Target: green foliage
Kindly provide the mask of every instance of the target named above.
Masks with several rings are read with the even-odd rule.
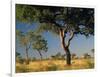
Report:
[[[49,24],[43,23],[41,23],[37,30],[37,33],[41,33],[40,34],[44,32],[51,32],[56,35],[59,34],[59,30],[60,30],[58,27],[53,24],[47,23]]]
[[[70,32],[68,31],[73,30],[75,34],[84,34],[86,36],[93,35],[94,33],[94,9],[92,8],[81,8],[65,7],[61,7],[45,6],[40,6],[30,5],[16,4],[16,19],[20,21],[30,23],[36,21],[42,23],[46,23],[41,25],[44,25],[40,27],[43,27],[39,29],[41,29],[46,31],[50,31],[58,34],[59,33],[59,29],[65,29],[65,33]]]
[[[18,40],[19,40],[21,45],[25,47],[25,51],[29,52],[28,51],[32,46],[32,48],[37,50],[38,51],[43,51],[47,52],[48,48],[47,45],[47,41],[40,35],[33,31],[30,31],[26,33],[24,33],[18,30],[16,30],[16,34],[17,36],[15,37],[19,37]],[[42,53],[40,52],[39,52],[40,54]],[[27,53],[26,53],[27,55],[29,54]]]
[[[36,38],[36,39],[32,45],[32,48],[37,50],[38,51],[43,51],[47,52],[48,48],[47,46],[47,42],[41,35],[37,35]]]
[[[39,17],[39,13],[35,8],[34,10],[33,6],[23,5],[16,4],[16,15],[17,21],[22,21],[26,23],[33,23],[31,22],[38,20],[36,19],[38,14]],[[37,13],[36,14],[36,12],[37,12]]]
[[[25,59],[26,64],[29,64],[29,59],[28,52],[31,47],[31,44],[33,40],[34,35],[33,37],[32,35],[28,33],[24,33],[19,30],[16,30],[16,38],[19,42],[21,46],[23,46],[25,50],[26,60]],[[23,60],[18,60],[22,63],[23,63]]]
[[[51,56],[53,60],[54,59],[57,60],[61,60],[65,59],[65,55],[63,55],[59,52],[56,54]]]
[[[26,34],[20,31],[21,30],[16,30],[16,38],[18,38],[18,40],[19,40],[21,45],[25,46],[29,43],[29,39]]]

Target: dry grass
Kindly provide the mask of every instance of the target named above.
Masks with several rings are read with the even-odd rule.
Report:
[[[94,68],[94,60],[92,59],[75,59],[77,60],[72,60],[72,65],[71,66],[67,66],[66,63],[66,61],[64,60],[50,60],[36,61],[29,62],[31,63],[28,65],[16,63],[16,71],[17,73],[30,72],[34,72],[45,71],[49,71],[64,70],[68,70],[83,69],[89,69]]]

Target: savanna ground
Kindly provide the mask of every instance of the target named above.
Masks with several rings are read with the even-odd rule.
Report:
[[[50,71],[65,70],[70,70],[85,69],[93,69],[94,67],[94,59],[73,59],[72,61],[72,65],[70,66],[66,65],[66,61],[64,60],[43,60],[39,61],[41,60],[36,61],[32,61],[27,65],[23,63],[23,64],[16,62],[16,73],[32,72],[38,72],[42,71],[40,72],[46,71]]]

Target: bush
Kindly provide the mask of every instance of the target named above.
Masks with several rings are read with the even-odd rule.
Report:
[[[21,64],[25,63],[24,62],[24,59],[20,59],[19,62]]]

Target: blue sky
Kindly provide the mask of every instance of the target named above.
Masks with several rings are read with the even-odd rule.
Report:
[[[91,54],[91,49],[95,48],[94,47],[94,36],[92,36],[88,38],[84,37],[86,36],[80,35],[75,36],[72,40],[70,45],[70,49],[71,53],[75,53],[79,56],[80,56],[85,53],[87,53]],[[64,51],[62,47],[61,46],[60,37],[58,36],[56,36],[50,32],[45,32],[43,35],[46,40],[47,40],[48,44],[48,52],[44,53],[43,51],[42,53],[44,57],[45,58],[55,54],[59,52],[61,52],[61,54],[64,54]],[[16,24],[16,29],[20,30],[24,32],[28,32],[29,30],[33,30],[37,28],[38,24],[36,23],[30,24],[32,25],[29,24],[18,22]],[[23,47],[17,42],[16,41],[16,47],[18,53],[19,51],[24,58],[25,56],[25,51],[24,47]],[[40,57],[37,51],[32,49],[31,47],[29,51],[29,56],[32,57],[40,58]]]

